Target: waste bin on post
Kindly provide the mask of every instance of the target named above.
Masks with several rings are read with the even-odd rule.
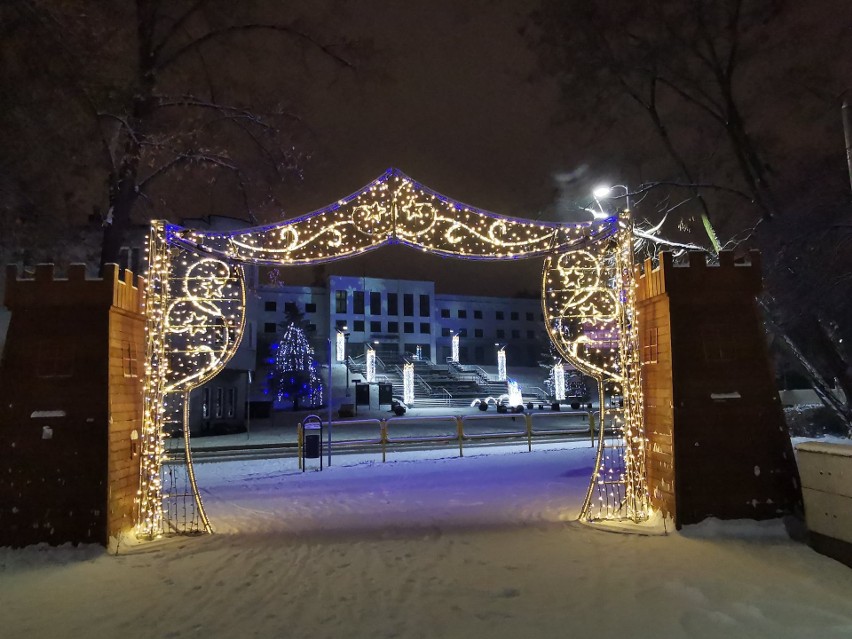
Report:
[[[306,468],[305,459],[320,459],[320,470],[322,470],[323,461],[322,458],[322,422],[318,415],[309,415],[304,420],[302,425],[304,436],[304,444],[302,450],[302,470],[305,471]]]

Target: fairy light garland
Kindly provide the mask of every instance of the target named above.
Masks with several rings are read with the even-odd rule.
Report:
[[[507,375],[506,356],[505,347],[498,349],[497,353],[498,375],[498,381],[504,381],[507,379]]]
[[[403,400],[406,405],[411,406],[414,402],[415,398],[414,387],[414,365],[410,362],[406,362],[403,368]]]
[[[552,370],[554,394],[555,399],[559,401],[566,399],[565,386],[565,381],[564,366],[561,362],[554,365]]]
[[[376,381],[376,354],[374,349],[367,347],[365,357],[366,364],[365,369],[365,381],[368,383],[372,383]]]
[[[521,391],[517,381],[513,379],[508,380],[507,388],[508,402],[510,407],[515,407],[523,404],[523,400]]]
[[[624,396],[624,412],[613,417],[621,424],[620,448],[601,448],[591,487],[606,481],[618,486],[617,492],[606,493],[604,516],[627,516],[637,521],[647,516],[647,491],[644,474],[645,447],[632,270],[632,227],[628,216],[578,224],[547,223],[500,216],[443,196],[392,168],[364,188],[325,208],[282,223],[227,233],[199,231],[153,221],[148,249],[148,320],[146,330],[148,349],[144,395],[141,479],[138,532],[152,536],[164,530],[162,467],[166,455],[164,443],[170,414],[180,414],[187,393],[215,376],[235,352],[245,329],[245,287],[241,264],[274,265],[318,264],[360,254],[390,243],[405,244],[434,254],[476,260],[498,260],[545,257],[542,279],[542,306],[549,336],[563,358],[613,392]],[[366,382],[375,381],[375,350],[368,348]],[[498,378],[506,380],[506,353],[498,350]],[[345,361],[345,335],[337,333],[337,361]],[[413,401],[413,366],[406,365],[404,375]],[[458,334],[453,336],[453,361],[458,361]],[[564,371],[561,385],[554,368],[554,387],[564,392]],[[197,507],[203,516],[203,506],[193,481]],[[584,517],[594,519],[590,508],[584,507]],[[185,459],[191,465],[187,436]]]

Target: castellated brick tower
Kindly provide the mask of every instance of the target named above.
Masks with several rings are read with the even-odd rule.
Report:
[[[677,527],[710,517],[762,519],[776,517],[800,508],[801,496],[795,460],[770,366],[762,322],[755,298],[762,289],[759,252],[750,252],[750,263],[735,263],[731,252],[721,252],[719,266],[707,266],[703,253],[689,253],[689,266],[674,266],[671,253],[661,253],[657,270],[648,259],[636,276],[646,430],[648,438],[647,468],[652,504],[674,518]]]
[[[133,526],[139,481],[138,439],[142,421],[142,389],[145,361],[145,281],[126,271],[121,281],[117,265],[106,265],[104,279],[87,280],[85,265],[70,265],[67,279],[55,279],[53,264],[37,265],[34,279],[19,279],[16,267],[8,267],[5,304],[12,313],[0,375],[0,545],[20,546],[40,542],[54,544],[83,542],[105,544]]]

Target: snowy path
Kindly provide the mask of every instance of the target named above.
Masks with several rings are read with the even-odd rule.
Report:
[[[158,542],[112,558],[95,548],[0,550],[0,602],[3,612],[3,637],[389,637],[688,637],[847,638],[852,636],[852,571],[787,538],[779,522],[711,522],[668,536],[618,535],[572,523],[587,483],[591,448],[500,456],[364,465],[298,474],[279,461],[202,464],[197,471],[218,535]]]

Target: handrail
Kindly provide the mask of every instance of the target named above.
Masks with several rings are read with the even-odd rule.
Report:
[[[535,386],[530,387],[521,390],[528,391],[535,391],[538,398],[542,400],[545,400],[549,398],[549,396],[542,388]]]
[[[417,381],[423,385],[426,389],[427,390],[427,394],[431,395],[433,391],[432,387],[418,374],[415,374],[415,381]]]
[[[453,396],[445,387],[441,386],[440,385],[439,390],[443,391],[446,395],[447,406],[449,406],[452,404]]]

